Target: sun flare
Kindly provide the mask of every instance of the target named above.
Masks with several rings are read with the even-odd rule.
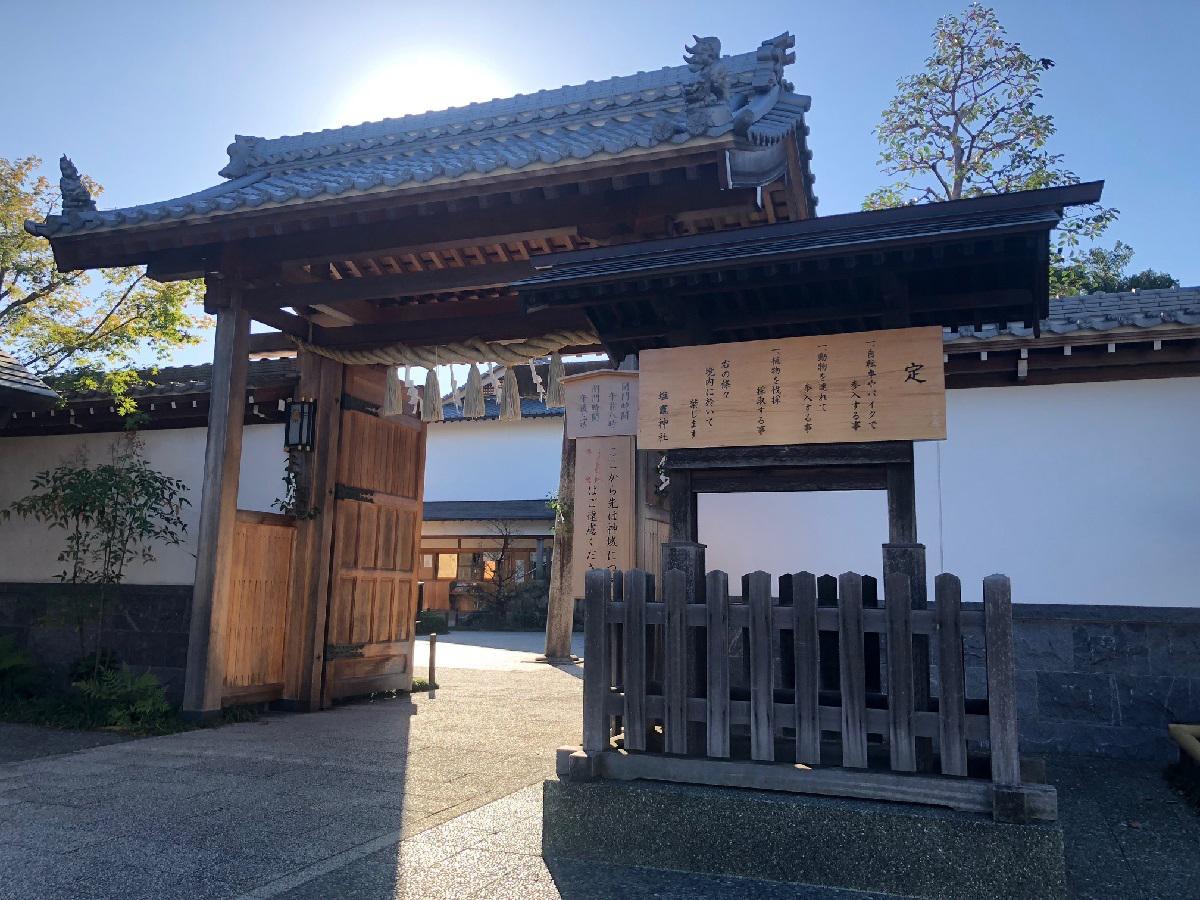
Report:
[[[390,61],[371,70],[350,87],[335,113],[338,124],[348,125],[464,105],[512,95],[515,90],[504,74],[474,60],[449,53],[424,52]]]

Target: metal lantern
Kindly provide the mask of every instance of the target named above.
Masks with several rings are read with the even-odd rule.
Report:
[[[285,407],[285,449],[290,450],[312,451],[315,439],[315,400],[287,400]]]

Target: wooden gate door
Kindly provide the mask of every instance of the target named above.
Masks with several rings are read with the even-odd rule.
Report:
[[[425,425],[417,418],[383,419],[377,414],[385,392],[383,367],[347,366],[344,384],[338,456],[330,595],[326,631],[323,706],[338,698],[378,691],[410,689],[413,672],[413,632],[417,597],[426,434]]]

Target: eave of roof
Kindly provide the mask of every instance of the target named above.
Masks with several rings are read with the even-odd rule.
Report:
[[[428,521],[478,521],[501,520],[552,521],[556,515],[546,499],[541,500],[469,501],[426,501],[423,505],[423,520]]]
[[[538,262],[538,272],[512,286],[526,297],[540,290],[633,277],[722,268],[748,260],[762,262],[805,254],[867,249],[872,246],[977,231],[999,231],[1026,228],[1051,228],[1059,222],[1064,206],[1098,202],[1103,186],[1103,180],[1068,186],[873,211],[851,213],[731,231],[560,253]]]
[[[13,357],[0,349],[0,407],[16,407],[34,409],[43,409],[54,405],[59,399],[58,394],[41,380],[30,372]]]
[[[1049,315],[1040,322],[1040,337],[1036,336],[1033,328],[1019,322],[944,329],[944,342],[947,352],[955,353],[1023,346],[1047,346],[1082,342],[1145,341],[1162,332],[1171,332],[1178,336],[1200,335],[1200,287],[1182,287],[1059,297],[1050,298]]]
[[[697,144],[718,139],[738,151],[728,159],[735,170],[746,160],[747,173],[731,172],[731,184],[757,179],[760,185],[779,176],[784,164],[781,149],[784,137],[796,132],[803,148],[804,118],[811,99],[792,92],[780,76],[789,61],[790,36],[782,35],[749,52],[719,59],[728,80],[729,98],[700,106],[687,93],[701,78],[690,66],[678,66],[441,111],[273,139],[237,136],[229,148],[230,163],[219,173],[229,181],[180,198],[111,210],[71,209],[25,225],[31,233],[53,238],[182,223],[276,207],[301,205],[484,176],[491,177],[543,167],[567,166],[597,157],[633,156],[656,148]],[[816,205],[808,183],[809,203]]]

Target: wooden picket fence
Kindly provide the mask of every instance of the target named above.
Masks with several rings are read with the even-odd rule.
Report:
[[[912,609],[910,577],[892,572],[885,577],[883,608],[864,606],[864,576],[846,572],[835,580],[805,572],[779,577],[777,592],[768,572],[744,575],[740,598],[731,598],[726,573],[692,574],[666,570],[658,599],[653,576],[643,571],[590,570],[586,580],[586,608],[583,747],[570,767],[570,777],[641,778],[923,803],[992,814],[1003,821],[1042,821],[1056,818],[1056,798],[1052,786],[1022,784],[1018,749],[1010,583],[1002,574],[983,579],[983,609],[963,609],[959,578],[945,573],[935,580],[936,603],[932,608]],[[981,635],[986,657],[987,698],[966,699],[963,638],[969,631]],[[939,691],[930,697],[930,657],[937,660]]]

